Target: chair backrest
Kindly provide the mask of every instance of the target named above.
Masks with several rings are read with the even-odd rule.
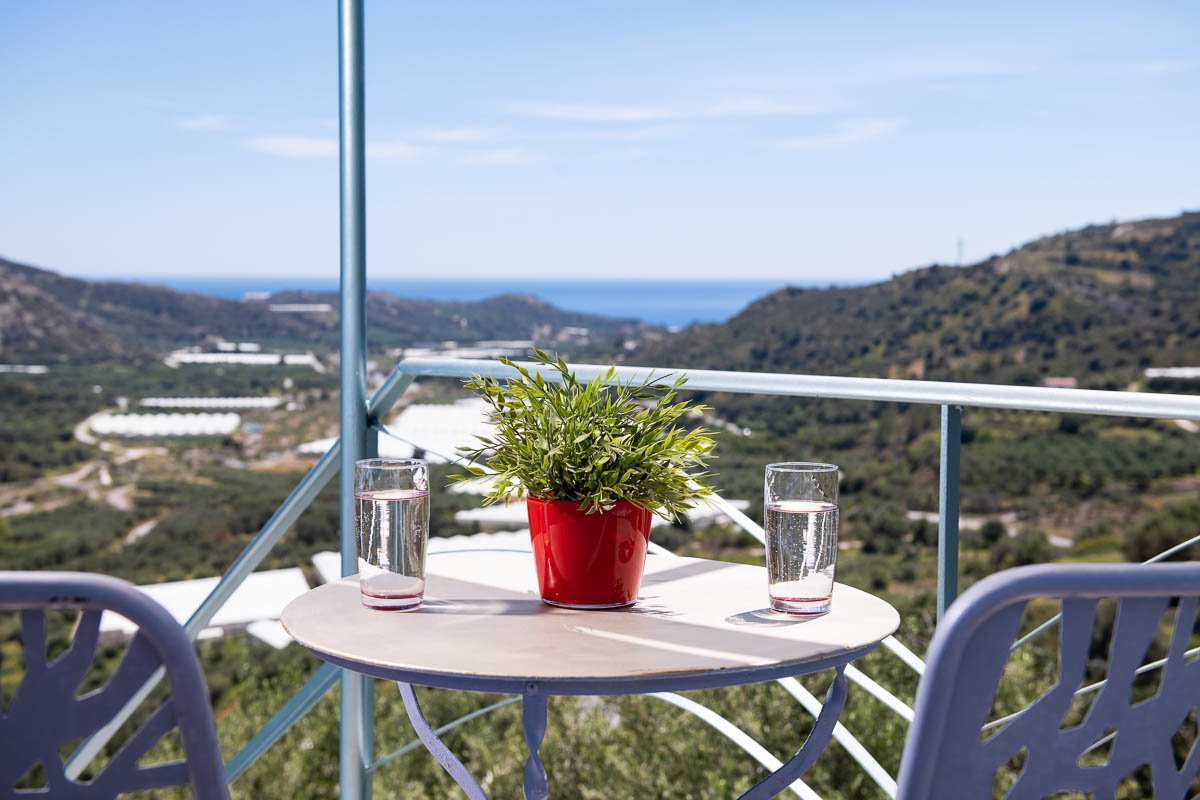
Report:
[[[226,800],[228,792],[204,677],[189,636],[167,611],[130,584],[107,576],[64,572],[0,572],[0,609],[20,611],[25,670],[22,680],[6,706],[0,698],[0,797],[23,796],[14,786],[40,762],[46,777],[46,789],[52,798],[112,798],[122,793],[189,783],[196,798]],[[164,668],[170,695],[88,781],[70,779],[65,773],[61,751],[100,730],[129,702],[158,670]],[[119,665],[103,686],[80,696],[76,693],[95,660],[102,611],[112,610],[139,626]],[[49,608],[81,611],[68,649],[52,660],[46,655],[46,612]],[[164,735],[178,727],[185,760],[144,766],[138,762]]]
[[[1200,746],[1196,745],[1195,716],[1200,699],[1200,661],[1190,652],[1200,589],[1200,564],[1124,565],[1045,565],[1012,569],[986,578],[964,593],[953,605],[936,631],[918,692],[914,723],[904,750],[899,779],[899,799],[976,798],[1114,797],[1123,780],[1148,768],[1158,800],[1193,796],[1188,791],[1200,767]],[[1007,722],[984,729],[1027,604],[1040,597],[1061,600],[1057,682]],[[1077,724],[1076,692],[1085,684],[1099,601],[1112,597],[1117,607],[1102,687],[1086,693],[1092,703]],[[1141,700],[1131,696],[1151,645],[1162,631],[1170,636],[1156,694]],[[995,784],[998,769],[1020,769],[1007,791]],[[1172,739],[1190,728],[1190,733],[1185,742]],[[1103,744],[1107,758],[1094,755]]]

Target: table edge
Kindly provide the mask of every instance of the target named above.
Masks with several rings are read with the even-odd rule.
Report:
[[[809,674],[843,666],[874,651],[883,638],[867,645],[816,658],[758,666],[733,667],[699,672],[674,672],[624,676],[553,678],[537,677],[470,676],[460,673],[437,672],[384,666],[344,658],[300,643],[310,652],[324,661],[352,672],[381,679],[403,682],[433,688],[470,691],[522,694],[573,695],[607,695],[644,694],[659,691],[680,691],[731,687]]]

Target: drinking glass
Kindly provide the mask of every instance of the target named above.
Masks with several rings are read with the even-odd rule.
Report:
[[[361,598],[364,606],[379,610],[407,611],[419,608],[423,602],[426,548],[429,526],[428,485],[428,465],[423,459],[374,459],[357,460],[355,478],[356,522]]]
[[[839,471],[837,465],[805,462],[785,462],[766,465],[764,488],[764,513],[766,540],[766,554],[771,608],[779,612],[801,615],[823,614],[829,611],[835,571],[839,517],[838,500]]]

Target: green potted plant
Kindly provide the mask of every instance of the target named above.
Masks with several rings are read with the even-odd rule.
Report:
[[[614,370],[585,382],[578,379],[563,360],[535,349],[536,363],[551,372],[549,379],[506,358],[498,359],[519,373],[503,381],[477,375],[464,384],[486,400],[494,430],[474,447],[460,450],[472,463],[467,474],[452,476],[460,482],[488,474],[493,480],[484,504],[526,497],[533,550],[542,600],[548,604],[576,608],[616,608],[636,603],[647,548],[652,513],[670,519],[690,508],[696,499],[711,495],[706,460],[715,444],[708,429],[683,425],[686,416],[701,416],[706,407],[676,399],[687,378],[651,375],[642,381],[613,382]]]

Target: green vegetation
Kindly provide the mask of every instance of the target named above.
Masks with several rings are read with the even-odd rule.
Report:
[[[1172,503],[1141,516],[1134,525],[1130,527],[1122,541],[1122,551],[1126,561],[1144,561],[1180,543],[1200,534],[1200,501],[1188,500],[1182,502]],[[1174,556],[1174,560],[1186,560],[1189,551],[1184,551]]]
[[[116,544],[129,528],[132,519],[128,513],[83,502],[77,502],[48,512],[24,515],[10,519],[0,518],[0,563],[7,569],[33,570],[46,569],[71,569],[87,571],[100,571],[95,568],[97,556]]]
[[[492,503],[528,494],[534,498],[578,502],[592,514],[623,500],[671,518],[689,509],[695,499],[713,493],[706,482],[705,462],[714,445],[708,429],[681,427],[685,416],[701,416],[706,408],[675,400],[687,379],[679,375],[669,385],[654,375],[639,382],[612,382],[613,370],[582,383],[561,357],[535,350],[536,362],[557,373],[557,380],[548,380],[505,357],[499,361],[518,370],[520,378],[502,381],[477,375],[465,385],[480,394],[491,408],[487,419],[495,426],[493,435],[479,438],[479,447],[463,449],[468,459],[488,467],[468,466],[464,481],[493,472],[496,477],[486,500]]]
[[[1033,384],[1048,376],[1074,376],[1087,388],[1121,388],[1141,379],[1144,366],[1200,365],[1200,225],[1199,211],[1171,219],[1097,226],[1035,241],[1009,253],[966,268],[935,266],[911,271],[871,286],[822,290],[789,288],[762,298],[726,324],[694,326],[677,335],[651,340],[634,356],[637,363],[729,369]]]
[[[91,456],[94,449],[74,439],[72,429],[80,420],[102,407],[95,395],[75,388],[65,393],[62,386],[45,380],[43,376],[21,377],[0,375],[0,484],[37,479],[47,471],[70,466]]]
[[[47,472],[71,466],[96,456],[96,449],[75,439],[73,428],[91,414],[117,407],[120,397],[132,400],[153,395],[226,396],[261,396],[281,392],[286,385],[293,392],[331,392],[336,390],[336,379],[302,367],[242,367],[218,371],[202,368],[171,369],[162,364],[119,363],[100,365],[58,365],[44,375],[0,374],[0,484],[34,480]]]
[[[49,511],[0,518],[0,563],[7,569],[64,569],[106,573],[140,584],[210,576],[223,572],[257,533],[304,474],[207,467],[194,476],[146,477],[138,483],[134,508],[127,512],[84,500]],[[335,481],[323,490],[263,563],[266,568],[309,564],[312,555],[322,550],[339,550],[337,489]],[[478,502],[468,495],[441,495],[431,517],[431,536],[448,536],[465,532],[453,522],[453,514]],[[125,536],[138,521],[157,520],[150,534],[128,543]],[[431,470],[434,486],[447,483],[445,468],[434,464]]]
[[[1196,393],[1200,382],[1142,378],[1144,367],[1200,364],[1200,213],[1172,219],[1096,227],[1054,236],[963,270],[931,266],[874,286],[821,291],[789,289],[764,298],[731,322],[670,334],[561,316],[526,297],[455,306],[372,296],[369,312],[376,350],[429,338],[521,337],[532,322],[593,326],[596,357],[611,360],[625,334],[643,335],[632,362],[675,366],[1032,384],[1048,376],[1074,376],[1085,387]],[[127,395],[278,393],[285,378],[307,408],[266,422],[264,452],[331,428],[337,387],[333,377],[300,370],[171,370],[155,365],[144,348],[189,343],[208,332],[271,343],[331,346],[335,334],[330,319],[248,313],[245,303],[201,302],[162,289],[81,282],[11,266],[0,270],[25,309],[44,321],[37,337],[0,325],[6,360],[64,357],[71,362],[43,376],[0,376],[0,480],[12,506],[30,486],[41,487],[37,509],[0,518],[0,566],[15,569],[81,569],[112,573],[140,583],[216,574],[232,562],[301,476],[302,462],[247,464],[251,438],[242,434],[222,442],[173,442],[165,454],[128,465],[72,438],[73,425]],[[1200,434],[1168,420],[1134,420],[968,409],[963,430],[961,579],[964,587],[1006,566],[1055,560],[1090,561],[1141,560],[1200,533]],[[713,459],[725,497],[760,498],[764,463],[800,458],[838,463],[844,471],[838,580],[884,596],[902,612],[901,640],[923,654],[934,627],[938,437],[937,407],[709,394],[694,398],[712,408],[705,424],[727,430]],[[730,797],[764,774],[752,760],[704,724],[652,698],[552,699],[544,756],[556,797]],[[241,636],[199,643],[225,755],[230,758],[312,672],[318,662],[296,646],[278,652]],[[335,797],[337,790],[337,690],[233,786],[234,797]],[[494,797],[518,796],[525,753],[517,705],[457,728],[444,738]],[[794,751],[812,723],[779,686],[763,685],[687,695],[732,720],[781,759]],[[994,719],[1039,697],[1058,678],[1056,633],[1051,629],[1014,654],[995,702]],[[655,532],[655,541],[681,554],[761,564],[762,547],[729,525],[693,530],[682,520]],[[908,726],[864,692],[852,691],[841,719],[893,775]],[[307,565],[314,551],[337,548],[337,496],[331,486],[270,554],[264,566]],[[377,798],[460,796],[436,762],[417,750],[378,769]],[[840,747],[832,744],[806,779],[829,800],[873,800],[884,797]],[[109,466],[118,481],[135,485],[128,511],[107,498],[55,483],[63,469],[91,459]],[[412,738],[393,685],[378,684],[378,751],[389,752]],[[915,698],[916,676],[893,657],[877,651],[858,666],[909,704]],[[438,725],[500,699],[497,695],[422,691],[428,717]],[[14,615],[0,615],[0,695],[9,698],[22,670]],[[478,504],[478,498],[442,492],[432,499],[434,536],[475,532],[454,522],[454,511]],[[1100,679],[1114,615],[1101,607],[1087,679]],[[583,419],[618,393],[606,390],[554,418]],[[423,399],[453,399],[463,390],[450,382],[422,381]],[[572,434],[531,425],[532,430],[569,450],[592,445]],[[1021,626],[1026,632],[1058,611],[1057,603],[1033,605]],[[541,468],[514,421],[510,434],[535,476]],[[1129,779],[1118,798],[1148,796],[1143,774]],[[509,384],[548,402],[558,396],[535,381]],[[88,681],[94,686],[120,654],[110,646]],[[70,624],[51,625],[50,649],[64,645]],[[820,697],[829,678],[818,674],[801,682]],[[139,539],[128,533],[150,520],[157,526]],[[279,298],[300,303],[330,298],[298,294]],[[667,386],[669,409],[687,387]],[[435,467],[431,485],[445,486],[447,470]],[[999,777],[1010,782],[1020,765],[1009,764]],[[544,473],[526,488],[563,478]],[[1146,659],[1163,655],[1161,636]]]

